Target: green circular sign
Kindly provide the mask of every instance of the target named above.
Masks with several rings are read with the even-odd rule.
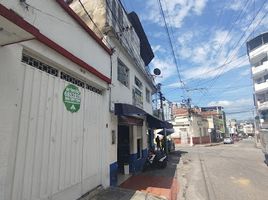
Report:
[[[78,111],[80,108],[81,98],[81,94],[77,86],[70,84],[67,86],[66,86],[63,92],[63,101],[67,110],[73,113]]]

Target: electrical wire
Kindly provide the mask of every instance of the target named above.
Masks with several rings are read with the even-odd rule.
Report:
[[[263,9],[264,5],[266,2],[266,0],[265,0],[260,8],[256,14],[247,27],[247,28],[239,39],[235,46],[237,46],[245,35],[247,30],[250,28],[253,22],[259,14],[262,9]],[[265,17],[266,17],[268,13],[267,11],[259,21],[258,23],[253,30],[246,39],[245,42],[243,42],[237,49],[236,47],[236,52],[234,53],[237,53],[239,51],[243,44],[245,44],[248,39],[249,39],[250,35],[254,30],[255,32],[255,30]],[[215,82],[219,79],[222,74],[223,74],[224,70],[221,70],[223,71],[216,76],[216,77],[211,80],[211,83],[209,87],[210,89],[214,83],[215,85]],[[229,57],[228,57],[225,62],[229,60],[230,57]],[[234,58],[232,57],[236,54],[230,54],[233,55],[231,58]],[[199,102],[199,104],[201,100],[200,98]]]
[[[171,39],[170,33],[168,27],[166,20],[165,14],[161,3],[161,0],[158,0],[159,5],[161,13],[162,16],[164,21],[166,33],[167,33],[169,44],[171,50],[175,65],[176,65],[176,68],[178,76],[180,82],[183,86],[184,90],[185,88],[185,83],[182,81],[180,72],[179,68],[180,62],[179,58],[177,62],[177,60],[174,49]]]
[[[97,29],[100,35],[101,33],[102,36],[103,38],[103,33],[102,32],[94,21],[89,13],[82,2],[80,1],[82,0],[78,0],[78,1],[86,14],[89,18],[93,24]]]

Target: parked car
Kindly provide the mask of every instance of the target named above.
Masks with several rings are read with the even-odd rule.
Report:
[[[231,137],[228,137],[224,138],[224,139],[223,143],[226,144],[233,144],[234,143],[232,138]]]

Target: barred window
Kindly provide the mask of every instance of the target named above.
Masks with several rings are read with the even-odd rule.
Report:
[[[22,55],[22,60],[21,60],[22,62],[27,64],[42,71],[47,72],[47,73],[57,77],[59,72],[58,70],[54,68],[49,65],[44,63],[39,60],[37,60],[37,59],[30,56],[24,53]]]
[[[119,81],[127,87],[129,86],[129,69],[124,65],[122,61],[118,60],[118,73],[117,71],[118,77],[118,81]]]
[[[146,100],[149,104],[150,103],[151,95],[150,96],[150,91],[147,87],[146,89]]]
[[[66,73],[61,71],[61,72],[57,69],[35,58],[24,53],[22,55],[22,62],[27,64],[33,67],[52,75],[58,77],[58,76],[60,72],[60,78],[64,80],[73,84],[91,91],[100,95],[102,95],[102,90],[90,85],[90,84],[84,82]]]
[[[68,74],[63,72],[61,72],[61,79],[65,80],[66,81],[74,84],[80,87],[84,88],[100,95],[102,95],[102,90],[88,84]]]
[[[135,85],[139,87],[138,88],[142,89],[143,84],[142,83],[135,75]]]
[[[102,90],[99,89],[88,84],[86,84],[86,89],[87,89],[98,94],[102,95]]]
[[[73,77],[63,72],[61,72],[61,79],[65,80],[66,81],[74,84],[78,86],[83,88],[85,87],[85,83],[76,78]]]

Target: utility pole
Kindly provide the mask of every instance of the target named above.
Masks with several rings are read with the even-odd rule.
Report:
[[[163,97],[163,95],[161,91],[161,85],[160,82],[157,86],[158,91],[160,99],[160,103],[161,115],[163,121],[165,120],[164,113],[163,105],[163,101],[165,101],[165,97]],[[164,134],[164,139],[163,137],[165,144],[164,142],[164,147],[166,155],[168,154],[168,150],[167,146],[168,148],[167,139],[166,129],[165,127],[163,128]]]
[[[182,103],[186,105],[188,113],[189,124],[190,140],[190,144],[192,147],[193,143],[192,134],[193,130],[191,116],[191,98],[186,98],[188,99],[184,99],[183,98]]]

